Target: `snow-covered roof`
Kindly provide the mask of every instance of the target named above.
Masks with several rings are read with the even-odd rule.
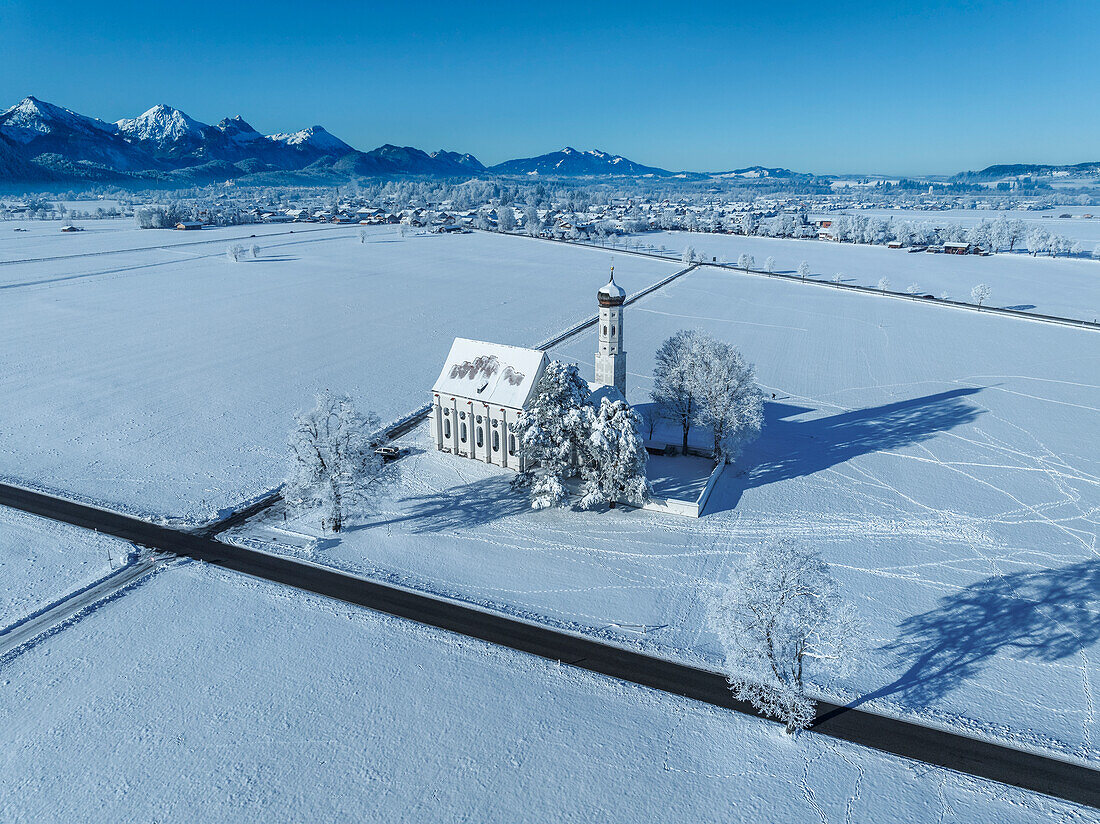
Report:
[[[608,283],[598,291],[598,295],[605,295],[612,298],[625,298],[626,292],[622,287],[615,283],[613,269]]]
[[[541,351],[461,338],[455,338],[440,375],[433,388],[433,392],[450,397],[457,396],[481,401],[491,405],[523,409],[532,394],[546,364],[546,355]]]

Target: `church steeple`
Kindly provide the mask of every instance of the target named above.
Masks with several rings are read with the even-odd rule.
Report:
[[[623,345],[623,307],[626,295],[626,291],[614,281],[614,268],[612,267],[608,283],[599,290],[597,294],[599,308],[598,331],[598,348],[595,361],[595,381],[597,385],[614,386],[626,398],[626,355]]]

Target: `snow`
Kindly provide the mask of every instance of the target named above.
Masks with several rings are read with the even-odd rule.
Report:
[[[91,531],[69,526],[5,508],[0,506],[0,631],[63,596],[110,573],[112,557],[117,564],[132,548],[129,544]]]
[[[284,143],[290,146],[307,146],[325,152],[350,152],[354,149],[328,132],[321,126],[317,125],[292,133],[281,133],[268,136],[271,141]]]
[[[399,236],[390,226],[368,231],[368,243],[359,243],[359,227],[313,227],[288,235],[285,226],[259,241],[261,258],[234,263],[225,259],[225,241],[188,247],[174,244],[210,237],[226,240],[264,231],[262,226],[198,232],[120,231],[114,241],[106,230],[93,245],[71,247],[60,232],[37,248],[102,250],[109,243],[166,243],[168,248],[0,266],[0,341],[5,357],[0,374],[0,475],[150,517],[205,518],[278,485],[288,469],[287,437],[295,416],[323,389],[352,396],[358,408],[373,410],[386,422],[424,404],[454,337],[464,335],[527,347],[596,312],[595,291],[603,284],[611,257],[605,252],[488,234]],[[634,292],[673,273],[680,264],[621,255],[617,260],[619,279]]]
[[[968,300],[971,288],[978,283],[988,283],[992,289],[992,305],[1086,320],[1100,319],[1100,262],[1089,259],[1035,257],[1018,253],[999,253],[988,257],[919,253],[885,247],[812,240],[766,238],[703,233],[663,232],[635,236],[638,241],[671,249],[678,256],[685,246],[691,245],[708,263],[713,256],[733,264],[742,253],[755,256],[759,269],[768,255],[775,258],[778,272],[794,275],[801,260],[809,262],[812,279],[830,281],[840,272],[844,282],[875,288],[883,276],[891,282],[890,291],[903,292],[912,282],[918,284],[920,294],[946,295],[953,300]]]
[[[86,134],[94,134],[98,132],[114,133],[116,129],[114,125],[76,113],[68,109],[38,100],[33,97],[27,97],[18,104],[0,114],[4,136],[17,142],[26,144],[40,136],[53,133],[57,126]]]
[[[697,501],[705,488],[715,466],[713,460],[694,456],[679,456],[650,455],[647,462],[647,476],[652,486],[654,497],[690,501]]]
[[[363,821],[636,822],[658,815],[662,821],[840,821],[927,820],[1084,822],[1091,810],[809,734],[791,740],[775,725],[280,587],[190,564],[161,571],[91,614],[4,662],[0,695],[0,818],[12,822],[114,818],[127,821],[348,820]]]
[[[488,404],[522,410],[533,392],[545,364],[546,356],[541,351],[456,337],[432,391],[436,394],[476,399]]]
[[[315,560],[597,636],[608,636],[671,656],[716,666],[718,654],[699,597],[727,580],[747,550],[766,540],[787,536],[819,547],[872,633],[862,668],[842,680],[813,682],[818,692],[996,738],[1100,761],[1094,694],[1100,653],[1096,513],[1100,508],[1100,456],[1097,452],[1100,340],[1093,332],[749,276],[703,266],[626,309],[631,402],[644,401],[651,386],[652,355],[663,340],[680,328],[696,328],[737,345],[754,364],[767,398],[764,434],[721,476],[699,521],[621,509],[605,513],[532,512],[499,470],[434,452],[423,430],[412,434],[403,480],[358,527],[339,536],[311,541],[317,527],[308,521],[259,524],[238,539],[287,552],[311,551]],[[583,376],[592,377],[593,333],[553,349],[552,356],[579,362]]]
[[[852,213],[866,216],[891,217],[897,220],[910,220],[916,222],[925,222],[942,226],[954,222],[966,227],[975,225],[984,220],[992,222],[1001,217],[1023,220],[1029,229],[1038,226],[1057,234],[1080,241],[1088,251],[1100,244],[1100,206],[1055,206],[1048,210],[1031,211],[976,209],[923,210],[909,209],[862,209]],[[840,213],[833,212],[814,215],[815,219],[835,219]],[[1060,218],[1064,214],[1070,214],[1071,218]]]
[[[172,142],[188,136],[200,136],[207,125],[195,120],[181,111],[165,104],[159,104],[135,118],[118,120],[115,124],[120,132],[129,138],[141,141]]]

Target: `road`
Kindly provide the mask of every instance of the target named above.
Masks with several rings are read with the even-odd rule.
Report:
[[[77,589],[48,606],[6,628],[0,629],[0,659],[12,651],[65,622],[70,620],[91,606],[115,595],[163,566],[166,560],[163,556],[141,558],[107,575],[90,585]]]
[[[227,569],[478,639],[615,678],[756,716],[751,706],[733,700],[722,674],[673,662],[464,605],[328,569],[298,560],[225,544],[199,533],[179,530],[0,483],[0,504],[69,524],[97,530],[151,548],[202,561]],[[815,732],[920,761],[1098,808],[1100,804],[1100,772],[1077,764],[883,716],[821,702]]]

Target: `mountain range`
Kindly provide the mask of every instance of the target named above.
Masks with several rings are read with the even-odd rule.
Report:
[[[537,157],[514,159],[487,168],[471,154],[442,150],[431,152],[388,144],[362,152],[317,125],[294,132],[262,135],[238,115],[209,125],[163,103],[133,118],[109,123],[29,96],[0,115],[0,184],[88,181],[162,185],[185,185],[246,177],[261,182],[325,182],[335,179],[421,175],[444,177],[473,176],[523,176],[584,177],[599,176],[704,178],[708,175],[688,172],[677,173],[637,163],[622,156],[596,150],[579,151],[571,147]],[[788,170],[756,168],[723,173],[729,176],[790,176]]]

